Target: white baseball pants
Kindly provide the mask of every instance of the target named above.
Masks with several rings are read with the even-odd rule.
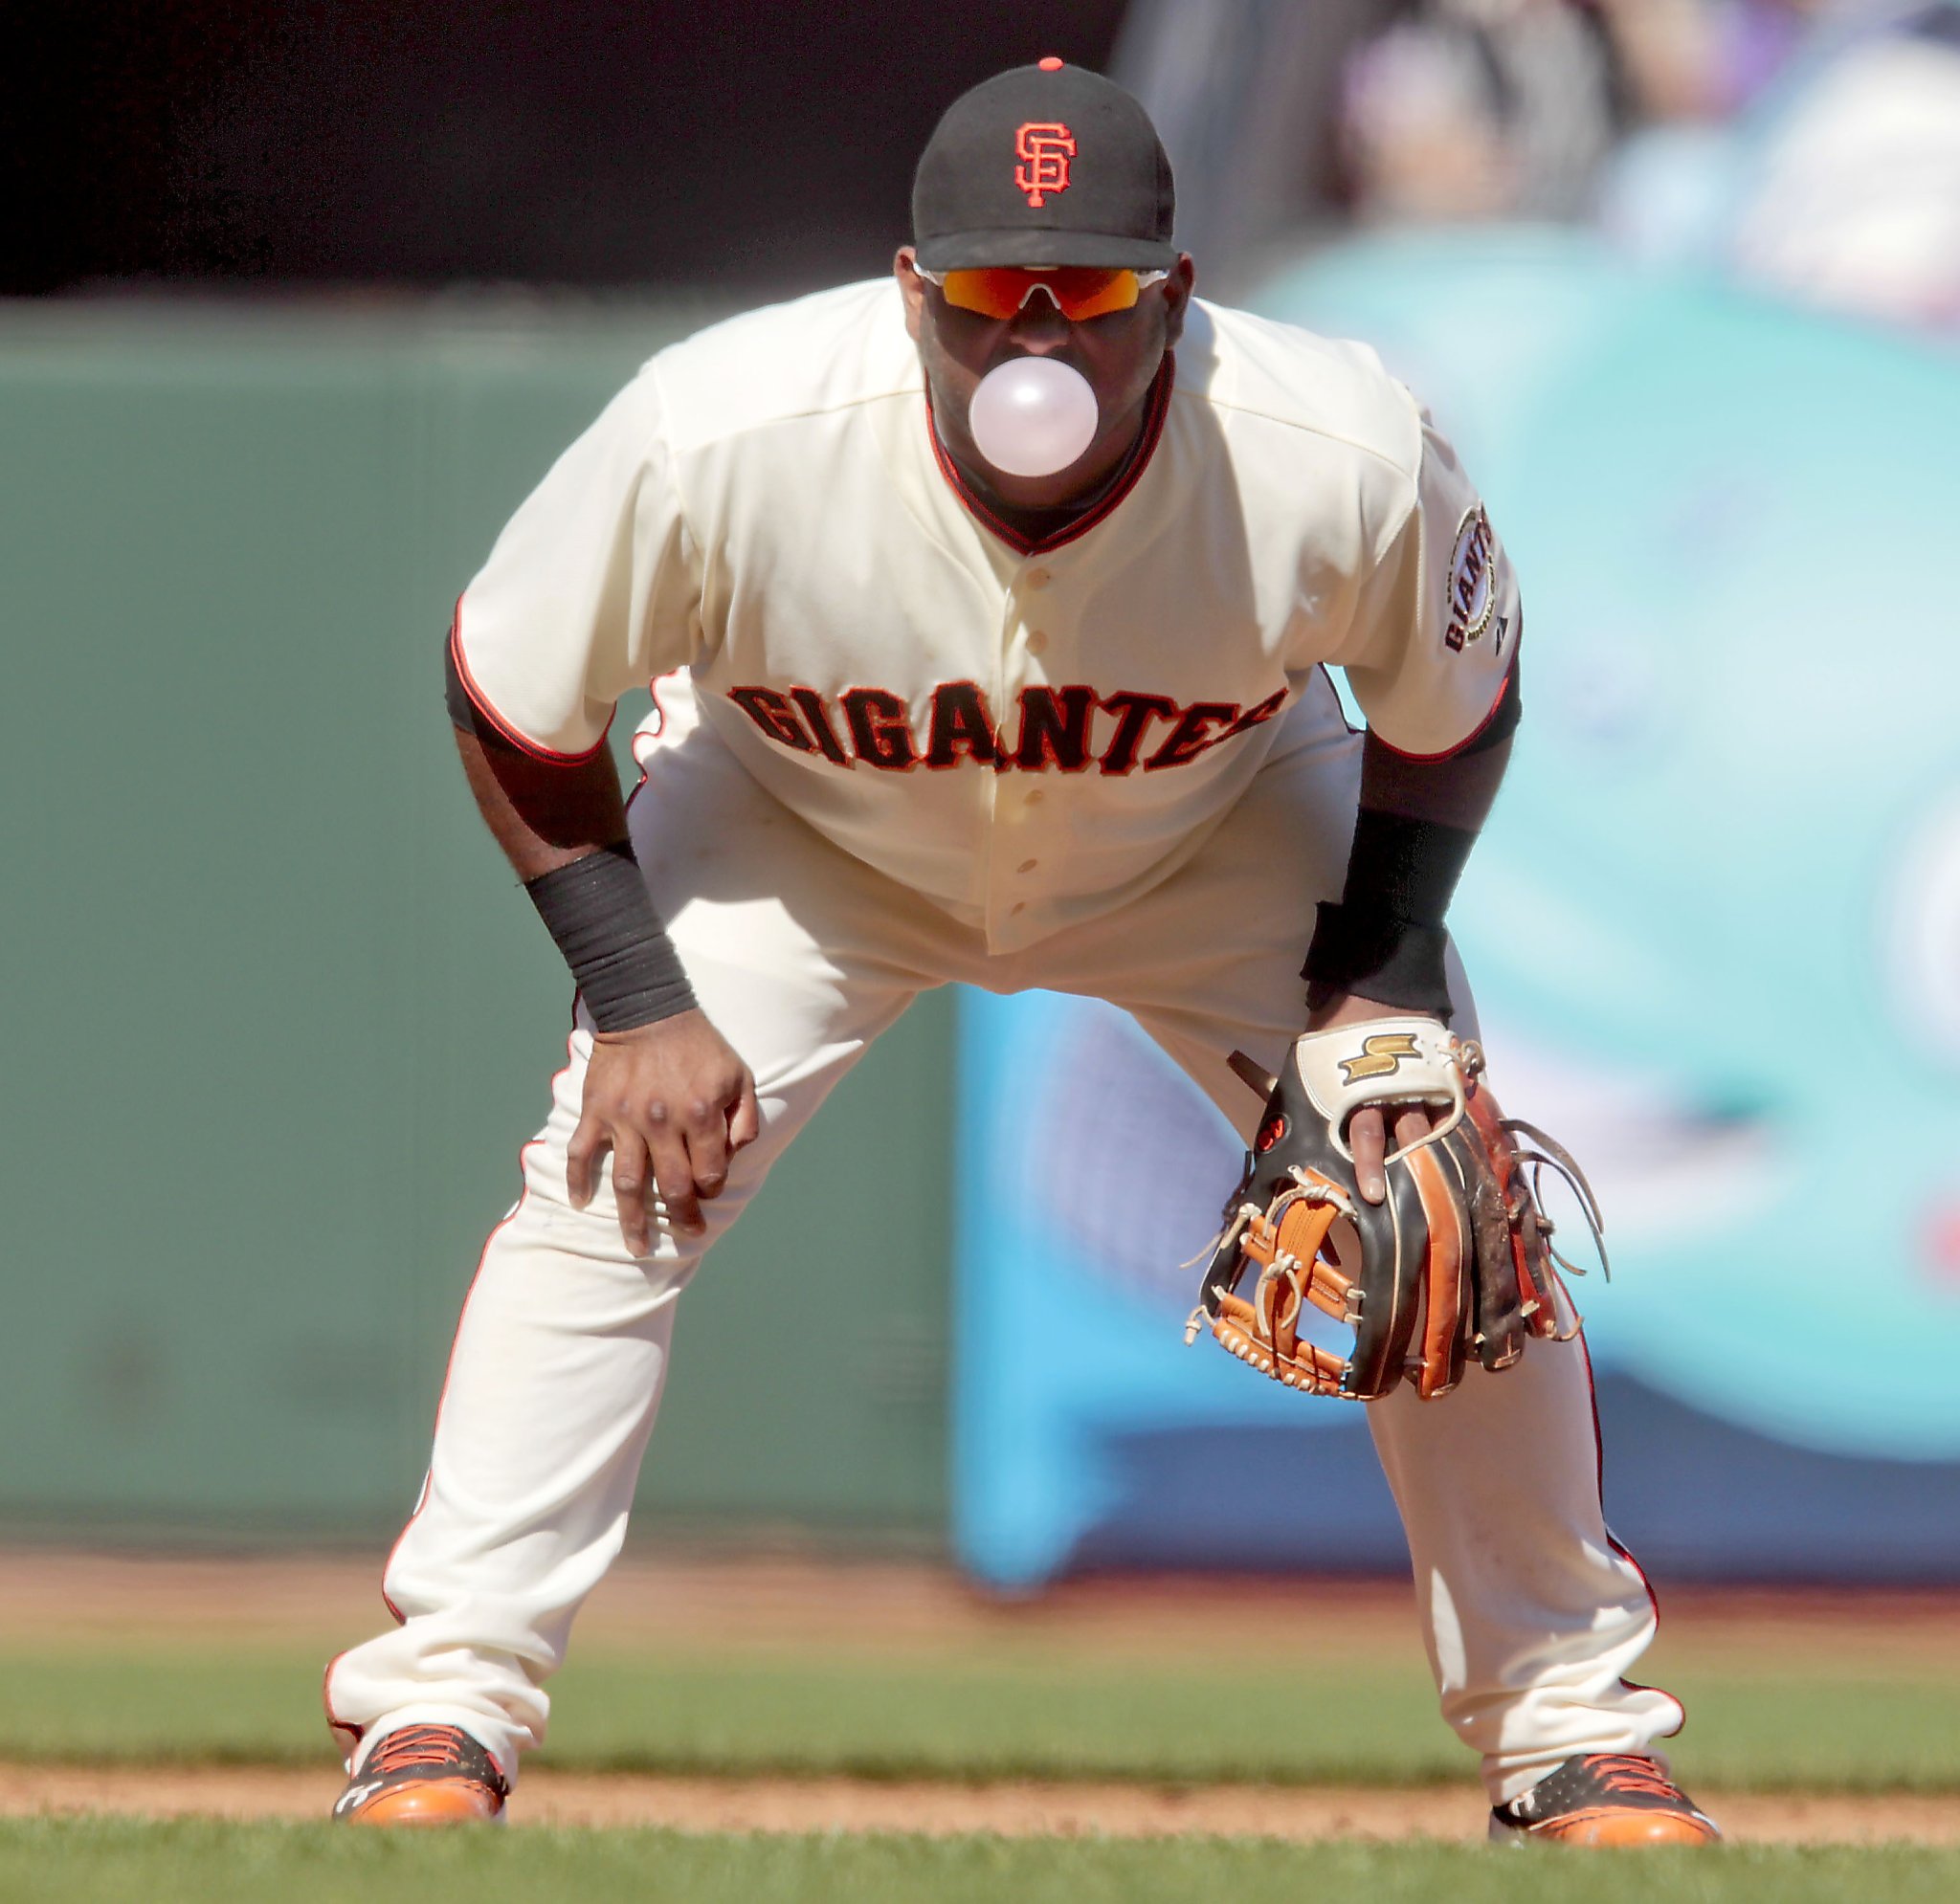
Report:
[[[626,1254],[608,1187],[581,1213],[567,1201],[564,1151],[578,1119],[590,1033],[574,1031],[544,1130],[523,1152],[523,1197],[488,1241],[453,1347],[422,1501],[388,1561],[383,1589],[401,1625],[338,1657],[328,1669],[324,1699],[352,1770],[385,1733],[408,1723],[457,1723],[480,1739],[508,1776],[545,1735],[549,1704],[544,1682],[563,1661],[574,1614],[621,1548],[637,1472],[659,1402],[679,1293],[835,1083],[920,990],[954,980],[1003,992],[1037,987],[1100,997],[1125,1007],[1245,1135],[1258,1109],[1223,1061],[1237,1047],[1274,1070],[1303,1023],[1300,965],[1316,897],[1339,893],[1358,791],[1359,740],[1325,717],[1292,719],[1249,791],[1182,867],[1138,899],[1011,956],[989,957],[975,934],[818,835],[754,783],[695,717],[684,684],[662,683],[664,725],[635,742],[647,781],[631,807],[637,856],[702,1007],[755,1073],[763,1122],[696,1239],[660,1231],[651,1259]],[[1443,1718],[1481,1759],[1493,1804],[1506,1802],[1572,1753],[1644,1750],[1682,1721],[1673,1697],[1622,1680],[1654,1634],[1656,1612],[1644,1579],[1603,1525],[1590,1369],[1583,1341],[1533,1341],[1519,1366],[1494,1377],[1473,1366],[1458,1391],[1427,1404],[1406,1388],[1366,1411],[1405,1526]]]

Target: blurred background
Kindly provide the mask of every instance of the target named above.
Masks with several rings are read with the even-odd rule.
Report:
[[[6,1329],[0,1332],[0,1536],[17,1544],[380,1547],[413,1504],[449,1335],[483,1234],[506,1207],[568,1022],[565,976],[471,812],[444,731],[438,648],[455,596],[547,462],[654,348],[727,310],[883,271],[905,233],[911,163],[943,105],[991,71],[1055,53],[1123,78],[1154,113],[1178,167],[1181,235],[1210,294],[1376,345],[1457,439],[1520,566],[1535,630],[1516,766],[1456,911],[1507,1109],[1548,1126],[1589,1163],[1606,1204],[1615,1280],[1580,1286],[1599,1368],[1609,1517],[1662,1582],[1960,1582],[1960,1385],[1940,1354],[1960,1325],[1960,618],[1952,571],[1960,410],[1960,6],[1777,0],[957,0],[906,4],[231,5],[124,1],[28,12],[6,76],[0,323],[0,594],[6,689]],[[1126,1568],[1407,1571],[1359,1413],[1271,1391],[1181,1334],[1190,1272],[1239,1162],[1225,1129],[1117,1015],[1057,1000],[926,999],[849,1082],[692,1292],[634,1538],[640,1544],[945,1559],[1001,1589]],[[757,1359],[747,1325],[763,1302],[780,1352]]]

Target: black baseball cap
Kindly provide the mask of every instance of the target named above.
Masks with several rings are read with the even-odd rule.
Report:
[[[913,188],[913,229],[919,265],[929,271],[991,266],[1070,265],[1168,269],[1179,256],[1171,240],[1174,196],[1169,161],[1146,111],[1128,92],[1101,76],[1053,57],[998,75],[967,91],[947,109],[920,158]]]

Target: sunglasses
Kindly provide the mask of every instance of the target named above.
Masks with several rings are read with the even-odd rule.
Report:
[[[919,276],[939,288],[949,305],[997,321],[1012,320],[1037,291],[1047,293],[1065,319],[1073,322],[1135,307],[1144,287],[1165,280],[1169,274],[1162,270],[1140,272],[1130,268],[1059,267],[1028,268],[993,267],[934,273],[919,268]]]

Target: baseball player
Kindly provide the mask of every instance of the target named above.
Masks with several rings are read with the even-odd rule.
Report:
[[[1170,166],[1143,108],[1111,82],[1053,58],[994,77],[953,102],[924,151],[893,275],[727,321],[655,356],[543,479],[461,596],[448,643],[450,710],[469,785],[578,983],[577,1022],[514,1207],[488,1240],[455,1338],[423,1494],[384,1575],[393,1627],[330,1664],[324,1699],[351,1775],[337,1815],[382,1823],[494,1818],[546,1719],[575,1611],[619,1550],[682,1289],[832,1086],[924,987],[1058,988],[1122,1005],[1248,1136],[1259,1118],[1230,1054],[1278,1073],[1299,1039],[1392,1018],[1472,1029],[1472,1004],[1442,927],[1448,900],[1502,774],[1519,710],[1520,604],[1507,558],[1447,441],[1370,352],[1194,299],[1192,260],[1173,247]],[[1575,1329],[1432,1400],[1404,1385],[1367,1410],[1405,1525],[1444,1720],[1482,1760],[1495,1835],[1702,1843],[1716,1834],[1650,1749],[1683,1719],[1675,1699],[1624,1679],[1656,1627],[1648,1584],[1602,1523],[1590,1368]],[[1385,1155],[1430,1129],[1421,1103],[1365,1101],[1345,1123],[1362,1196],[1382,1199]],[[642,781],[624,806],[604,741],[619,695],[651,680],[657,706],[633,739]],[[1345,668],[1369,725],[1349,731],[1325,669]]]

